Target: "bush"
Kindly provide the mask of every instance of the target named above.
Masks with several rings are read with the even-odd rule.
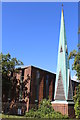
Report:
[[[51,101],[49,100],[43,99],[40,103],[38,110],[34,110],[34,109],[29,110],[29,112],[27,112],[25,116],[31,118],[56,118],[54,119],[58,118],[62,118],[60,119],[64,118],[65,119],[69,117],[65,115],[63,115],[59,112],[55,112],[53,108],[52,109]]]
[[[74,98],[74,103],[75,103],[74,107],[76,118],[79,118],[80,120],[80,83],[76,89],[76,95],[72,98]]]

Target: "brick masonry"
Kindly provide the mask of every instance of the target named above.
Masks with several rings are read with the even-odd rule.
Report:
[[[59,112],[63,114],[63,115],[67,115],[71,118],[75,118],[75,117],[74,104],[63,104],[65,103],[61,104],[57,103],[52,103],[52,108],[53,106],[54,110]]]
[[[28,66],[30,67],[19,68],[19,73],[13,73],[13,77],[16,79],[13,80],[13,84],[16,83],[16,86],[14,86],[12,89],[10,96],[10,101],[14,101],[19,103],[19,91],[18,86],[20,83],[20,79],[22,78],[23,80],[23,82],[27,80],[29,81],[25,84],[25,86],[27,89],[25,91],[25,96],[23,95],[22,94],[23,98],[24,103],[25,101],[26,109],[27,111],[33,107],[35,107],[35,101],[37,97],[38,101],[38,106],[40,102],[40,101],[45,98],[47,99],[48,97],[52,100],[50,101],[54,101],[54,94],[55,84],[56,74],[49,72],[45,70],[43,70],[39,68],[32,66]],[[55,111],[57,108],[57,110],[59,109],[62,113],[63,114],[70,114],[70,113],[73,109],[73,107],[64,105],[60,106],[62,105],[58,105],[58,109],[56,105],[54,105],[55,109],[54,107]],[[4,92],[3,90],[2,97],[3,102],[8,102],[8,93],[7,95],[5,90]],[[75,87],[79,84],[74,81],[72,81],[72,83],[74,94],[76,94],[76,90]],[[46,81],[47,79],[47,75],[48,77],[48,82],[49,88],[48,90],[50,91],[47,91]],[[39,73],[38,77],[37,74],[37,73]],[[26,97],[26,93],[27,91],[27,95]],[[21,77],[22,75],[23,77]],[[16,89],[14,88],[16,87]],[[4,98],[6,97],[6,99]],[[9,102],[11,103],[13,102]],[[68,112],[67,110],[68,108]],[[6,96],[5,95],[6,93]],[[47,95],[49,96],[46,96]]]
[[[46,91],[47,93],[46,88],[46,78],[47,74],[49,77],[48,81],[49,87],[49,95],[48,95],[51,100],[55,99],[54,98],[53,93],[54,84],[53,84],[55,81],[55,76],[56,78],[55,74],[51,73],[47,71],[44,71],[38,68],[32,66],[31,69],[31,75],[30,90],[30,106],[34,106],[35,105],[36,95],[36,91],[37,93],[36,89],[36,85],[37,85],[36,81],[36,77],[37,71],[38,71],[40,75],[39,82],[38,98],[38,105],[42,99],[46,98]]]

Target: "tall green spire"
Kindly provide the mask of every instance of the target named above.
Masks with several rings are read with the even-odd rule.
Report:
[[[67,46],[66,33],[65,29],[64,16],[64,12],[62,7],[61,18],[60,34],[59,42],[58,57],[57,70],[56,79],[55,88],[55,92],[54,99],[57,100],[67,100],[65,101],[70,100],[72,100],[72,96],[74,95],[72,95],[73,91],[72,93],[72,88],[70,74],[69,66],[68,55],[68,50]]]

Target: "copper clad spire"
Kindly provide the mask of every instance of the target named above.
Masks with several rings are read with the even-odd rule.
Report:
[[[63,3],[62,5],[62,15],[63,13]]]
[[[65,24],[64,19],[63,8],[63,4],[62,4],[61,19],[60,33],[59,42],[58,56],[57,71],[56,77],[55,90],[54,98],[57,102],[58,99],[58,101],[65,100],[63,101],[72,100],[73,92],[72,94],[72,89],[71,85],[72,86],[70,81],[71,81],[70,75],[69,62],[68,57],[67,42],[66,37]]]

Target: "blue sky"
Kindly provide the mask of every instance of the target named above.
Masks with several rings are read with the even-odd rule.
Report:
[[[29,3],[30,2],[22,3],[17,2],[11,3],[7,3],[9,2],[5,3],[2,3],[2,51],[5,55],[6,54],[9,52],[12,56],[13,57],[15,57],[19,59],[23,62],[25,66],[31,65],[36,66],[41,68],[52,72],[56,72],[57,64],[58,47],[59,41],[60,28],[62,3],[55,2],[49,3],[50,2],[35,3],[37,2]],[[63,10],[64,8],[64,17],[65,21],[66,35],[68,47],[68,52],[72,51],[73,49],[77,49],[78,39],[78,33],[77,35],[78,29],[78,3],[74,3],[68,2],[67,3],[63,3],[64,5]],[[71,75],[73,76],[74,72],[71,71]],[[71,68],[72,61],[70,61],[70,66]]]

